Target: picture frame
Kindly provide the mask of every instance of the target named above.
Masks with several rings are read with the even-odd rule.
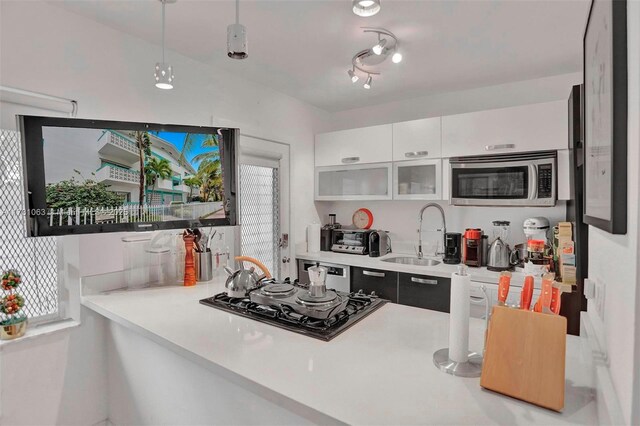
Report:
[[[592,0],[583,40],[584,100],[583,98],[585,159],[584,172],[584,222],[612,234],[626,234],[627,230],[627,23],[627,0]]]

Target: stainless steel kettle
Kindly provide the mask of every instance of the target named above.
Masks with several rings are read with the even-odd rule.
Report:
[[[246,297],[248,291],[253,288],[256,287],[260,280],[265,277],[257,274],[253,266],[249,269],[245,269],[242,262],[239,262],[241,268],[235,271],[228,267],[225,267],[225,270],[229,276],[226,281],[225,286],[227,290],[226,292],[229,297],[240,298]]]
[[[503,271],[512,269],[511,258],[511,251],[508,245],[498,236],[490,245],[488,251],[487,269],[493,271]]]

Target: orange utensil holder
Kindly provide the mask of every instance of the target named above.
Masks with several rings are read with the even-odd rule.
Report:
[[[480,385],[484,388],[546,408],[560,412],[564,408],[566,338],[567,322],[564,316],[540,313],[500,306],[495,306],[490,320]]]

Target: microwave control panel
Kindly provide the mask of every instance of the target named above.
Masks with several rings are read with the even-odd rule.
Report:
[[[543,164],[538,166],[538,174],[537,178],[538,182],[538,198],[551,198],[553,195],[553,169],[552,164]]]

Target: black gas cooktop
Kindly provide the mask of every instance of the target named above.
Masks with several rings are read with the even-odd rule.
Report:
[[[381,299],[374,295],[368,295],[361,293],[350,293],[337,292],[348,299],[345,309],[333,316],[326,319],[319,319],[299,314],[288,305],[263,305],[252,302],[249,297],[239,298],[231,298],[225,293],[220,293],[214,296],[200,300],[201,304],[232,313],[294,332],[325,341],[329,341],[371,313],[385,304],[387,300]],[[294,285],[301,288],[306,288],[295,281]]]

